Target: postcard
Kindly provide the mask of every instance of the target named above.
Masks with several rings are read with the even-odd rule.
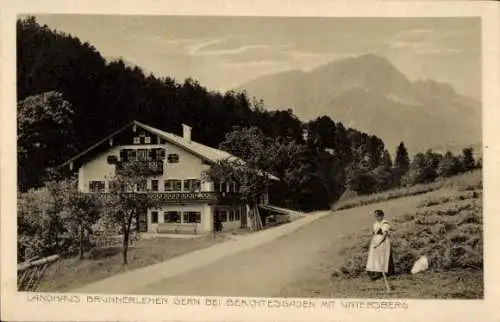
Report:
[[[498,320],[497,234],[500,179],[498,172],[499,73],[499,10],[497,2],[472,2],[182,1],[75,2],[43,1],[7,4],[2,14],[2,222],[2,315],[8,321],[247,321],[297,321],[422,320],[457,321],[472,314],[490,321]]]

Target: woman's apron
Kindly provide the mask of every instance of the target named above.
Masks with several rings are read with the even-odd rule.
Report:
[[[390,268],[391,256],[391,245],[389,237],[387,236],[382,244],[379,244],[384,237],[381,226],[374,233],[371,241],[368,256],[366,267],[366,271],[372,272],[389,273]],[[380,245],[378,247],[374,248],[376,245]]]

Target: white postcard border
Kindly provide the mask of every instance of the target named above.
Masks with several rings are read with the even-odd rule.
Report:
[[[494,2],[471,1],[467,2],[381,2],[283,1],[198,1],[51,1],[19,1],[3,6],[1,21],[1,121],[1,218],[1,251],[2,259],[1,290],[2,318],[8,320],[51,320],[56,321],[83,320],[163,320],[238,321],[243,320],[330,321],[365,320],[378,318],[388,321],[436,319],[442,321],[462,320],[470,316],[492,321],[500,293],[498,286],[500,282],[497,271],[500,267],[497,253],[500,206],[498,199],[500,184],[500,156],[498,125],[500,121],[499,76],[499,6]],[[16,292],[15,272],[16,254],[16,103],[15,24],[17,13],[83,13],[106,14],[152,14],[268,16],[377,17],[454,17],[477,16],[482,18],[483,120],[484,221],[485,299],[468,301],[458,300],[387,300],[407,303],[408,309],[385,309],[367,308],[347,309],[341,308],[342,299],[333,299],[336,308],[320,307],[322,300],[313,300],[317,308],[270,308],[268,304],[258,307],[190,305],[176,305],[172,296],[165,295],[169,300],[169,304],[96,304],[87,302],[88,294],[78,295],[80,303],[73,303],[58,299],[46,302],[29,299],[37,294]],[[205,302],[207,297],[188,297]],[[374,302],[375,300],[359,299],[360,303]],[[227,302],[229,298],[211,298]],[[262,298],[262,302],[275,299]],[[61,294],[43,293],[56,296]],[[70,298],[73,294],[64,294]]]

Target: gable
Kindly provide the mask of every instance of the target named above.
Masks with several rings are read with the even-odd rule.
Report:
[[[148,126],[135,121],[114,132],[95,144],[64,163],[59,167],[64,167],[69,166],[76,169],[95,158],[118,146],[134,149],[134,146],[141,146],[147,149],[147,145],[154,149],[154,146],[169,144],[175,147],[179,154],[179,149],[184,150],[182,154],[189,153],[201,160],[206,164],[210,164],[215,162],[198,151],[194,151],[185,145],[191,145],[187,142],[183,142],[183,138]],[[192,145],[198,147],[203,145],[191,141]],[[207,151],[213,148],[206,147]]]
[[[164,145],[168,143],[200,159],[203,165],[208,165],[227,158],[234,158],[242,162],[243,161],[227,152],[210,147],[158,129],[149,126],[136,121],[133,122],[113,133],[77,155],[60,166],[61,168],[69,165],[70,170],[78,168],[82,165],[96,157],[96,156],[105,152],[111,148],[119,146],[131,146]],[[267,173],[274,181],[279,179]]]

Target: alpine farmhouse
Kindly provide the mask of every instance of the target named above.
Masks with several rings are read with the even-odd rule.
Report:
[[[236,157],[226,152],[195,142],[191,140],[191,127],[182,124],[183,132],[181,136],[166,132],[139,122],[134,121],[88,148],[63,164],[64,168],[70,171],[78,172],[78,190],[83,193],[108,193],[110,183],[120,165],[132,161],[148,168],[149,175],[146,186],[133,188],[138,192],[152,194],[157,201],[158,207],[145,210],[136,217],[137,228],[140,232],[155,233],[175,233],[196,234],[212,232],[215,218],[219,218],[225,231],[247,226],[247,207],[242,200],[239,186],[233,182],[213,182],[205,178],[204,172],[219,160]],[[259,199],[259,204],[267,204],[269,200],[268,192],[264,191]],[[279,179],[271,175],[274,180]]]

